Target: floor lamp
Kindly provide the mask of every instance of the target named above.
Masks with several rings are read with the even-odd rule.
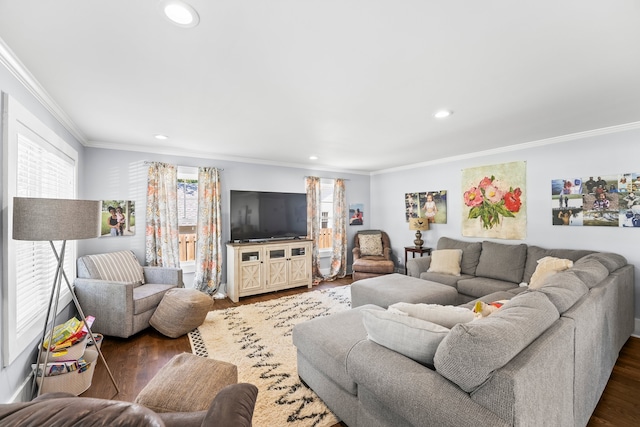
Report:
[[[64,270],[64,261],[66,244],[67,240],[74,240],[94,238],[100,236],[101,218],[101,201],[15,197],[13,205],[13,239],[29,241],[49,241],[57,261],[57,265],[52,287],[47,313],[43,330],[42,342],[38,346],[39,350],[36,362],[36,368],[40,363],[43,346],[47,336],[52,337],[63,278],[69,290],[76,308],[82,320],[86,326],[86,318]],[[93,334],[91,328],[87,327],[88,333],[94,344],[118,393],[119,389]],[[49,358],[50,346],[47,346],[43,365],[46,369]],[[38,368],[35,369],[32,390],[33,396],[37,382]],[[59,254],[53,241],[63,241]],[[42,369],[42,384],[45,380],[45,369]],[[39,396],[43,384],[37,391]]]

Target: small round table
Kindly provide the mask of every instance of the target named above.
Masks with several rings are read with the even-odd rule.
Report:
[[[405,276],[407,273],[407,267],[408,253],[410,252],[414,255],[411,257],[415,258],[417,252],[421,257],[426,253],[429,255],[431,255],[432,248],[428,247],[423,247],[409,246],[404,248],[405,250]]]

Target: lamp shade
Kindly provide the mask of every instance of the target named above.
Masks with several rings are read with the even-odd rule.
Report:
[[[33,198],[14,197],[13,210],[13,240],[42,241],[75,240],[99,237],[101,224],[101,201],[65,199]]]
[[[410,230],[417,230],[424,231],[429,230],[429,224],[428,219],[424,218],[410,218],[409,220]]]

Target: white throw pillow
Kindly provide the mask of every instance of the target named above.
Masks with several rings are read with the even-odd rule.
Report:
[[[426,304],[422,303],[416,304],[401,302],[389,306],[389,310],[398,311],[419,319],[431,322],[449,329],[459,323],[467,323],[473,321],[475,317],[474,312],[467,308],[448,305],[446,306],[435,304]]]
[[[436,250],[431,253],[431,260],[429,269],[427,271],[429,272],[460,276],[461,269],[460,265],[462,257],[462,249],[444,249],[442,250]]]
[[[360,254],[363,256],[383,256],[382,238],[381,234],[359,234],[359,240]]]
[[[537,262],[538,264],[529,282],[529,288],[536,289],[542,287],[546,279],[556,273],[567,269],[573,266],[573,261],[568,259],[564,259],[549,256],[541,258]]]
[[[433,323],[412,317],[387,311],[362,309],[364,327],[367,331],[369,339],[385,347],[402,354],[422,364],[433,366],[433,358],[440,343],[449,332],[449,329]]]

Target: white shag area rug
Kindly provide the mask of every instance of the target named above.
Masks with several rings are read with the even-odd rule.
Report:
[[[296,427],[328,427],[340,422],[313,391],[302,385],[297,373],[296,349],[292,343],[292,329],[297,324],[316,317],[324,316],[350,308],[350,286],[341,286],[330,289],[315,291],[280,298],[273,300],[209,312],[203,325],[189,334],[193,354],[232,363],[238,366],[238,381],[256,384],[259,390],[253,420],[253,427],[291,426]]]

